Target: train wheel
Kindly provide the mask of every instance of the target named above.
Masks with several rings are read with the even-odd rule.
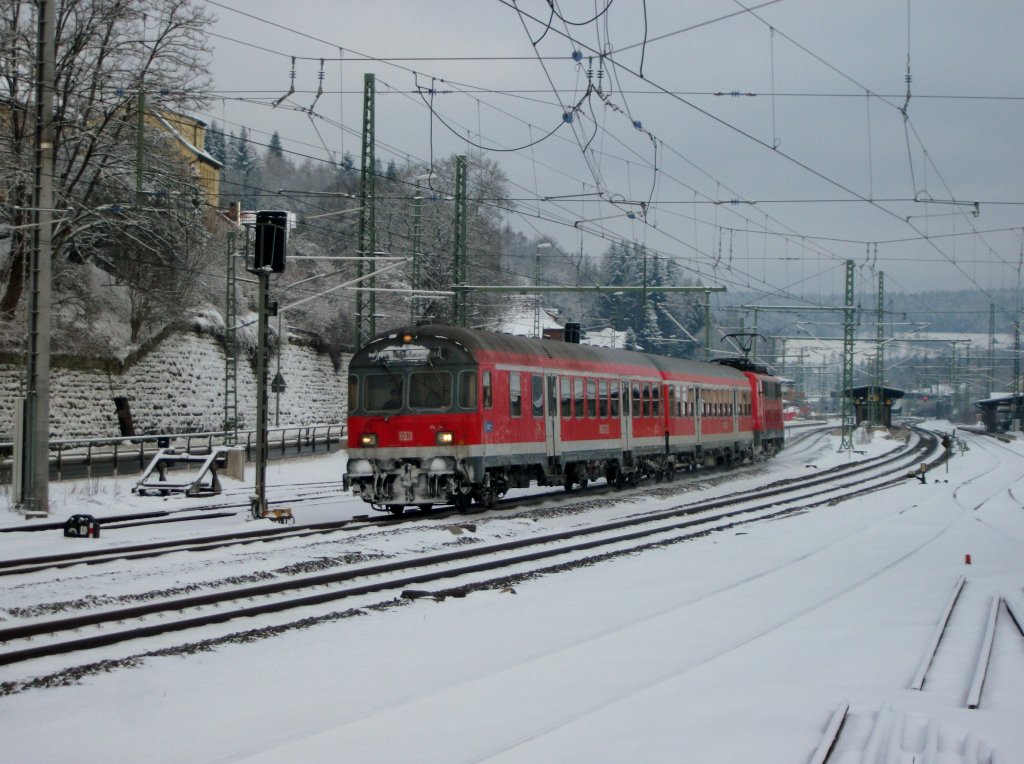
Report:
[[[395,516],[402,515],[405,509],[404,505],[387,505],[387,511]]]
[[[572,492],[574,483],[573,478],[571,473],[566,472],[563,479],[563,485],[566,492]]]
[[[432,504],[428,503],[422,503],[417,505],[417,508],[423,511],[428,511],[432,508]]]
[[[470,507],[472,500],[472,489],[468,486],[464,486],[460,484],[457,488],[453,498],[453,502],[456,508],[464,511]]]
[[[585,477],[579,480],[579,486],[581,489],[585,489],[588,487],[589,483],[589,479]]]

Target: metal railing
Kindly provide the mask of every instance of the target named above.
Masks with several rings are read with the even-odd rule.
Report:
[[[207,432],[79,439],[50,440],[50,479],[57,480],[87,478],[142,471],[161,448],[171,448],[195,454],[207,454],[216,446],[225,445],[225,432]],[[346,443],[347,427],[344,423],[268,428],[268,459],[280,458],[330,452]],[[13,442],[0,442],[0,484],[10,484],[13,470]],[[245,448],[247,463],[254,459],[256,435],[254,430],[241,430],[237,432],[239,446]]]

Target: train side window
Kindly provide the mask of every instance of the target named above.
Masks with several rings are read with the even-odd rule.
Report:
[[[669,385],[666,390],[667,397],[666,406],[666,410],[669,417],[678,417],[677,406],[677,402],[678,400],[676,386],[674,385]]]
[[[650,383],[643,383],[642,388],[642,416],[647,417],[651,415],[651,387]]]
[[[469,409],[476,409],[477,405],[477,375],[475,371],[463,371],[459,375],[458,404],[460,408]]]
[[[509,414],[513,417],[521,417],[522,413],[522,403],[521,374],[517,371],[509,373]]]
[[[651,410],[652,416],[657,417],[661,415],[661,388],[660,384],[656,383],[652,386],[652,399]]]
[[[483,372],[482,381],[483,385],[482,386],[483,407],[486,409],[491,409],[493,405],[492,373],[488,370]]]
[[[595,379],[587,379],[586,384],[586,402],[587,416],[593,418],[597,416],[597,384]]]
[[[631,385],[632,413],[633,418],[641,416],[641,383],[633,381]]]
[[[573,380],[574,413],[575,417],[580,418],[584,417],[584,379],[576,376]]]
[[[557,377],[554,375],[549,375],[547,379],[548,399],[548,416],[555,417],[558,411],[558,402]]]
[[[616,418],[620,416],[620,384],[618,380],[611,381],[610,396],[610,412],[612,417]]]
[[[604,379],[598,381],[598,416],[605,419],[608,415],[608,381]]]
[[[537,418],[542,418],[544,414],[543,385],[543,380],[542,376],[538,374],[531,375],[531,388],[532,410],[533,416]]]
[[[349,413],[353,412],[356,409],[358,401],[358,377],[354,375],[350,375],[348,378],[348,409]]]
[[[571,382],[570,377],[560,377],[561,416],[564,418],[570,418],[572,411]]]

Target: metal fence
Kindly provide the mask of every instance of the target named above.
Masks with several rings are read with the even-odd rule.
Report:
[[[213,447],[225,445],[225,432],[210,432],[135,436],[129,437],[50,440],[50,479],[56,481],[142,472],[160,448],[171,448],[199,455],[209,453]],[[343,423],[299,426],[290,426],[268,429],[268,458],[272,459],[330,452],[345,445],[348,427]],[[0,442],[0,484],[10,484],[13,470],[13,442]],[[237,444],[245,449],[247,461],[252,461],[255,455],[256,435],[254,429],[237,432]]]

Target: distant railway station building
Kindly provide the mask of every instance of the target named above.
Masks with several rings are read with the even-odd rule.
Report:
[[[893,388],[870,385],[855,387],[849,391],[854,407],[857,426],[864,423],[887,427],[891,427],[893,402],[900,399],[904,396],[904,390]]]
[[[980,410],[982,422],[989,433],[1019,430],[1024,406],[1024,395],[1008,393],[993,393],[990,398],[974,402],[975,407]]]

